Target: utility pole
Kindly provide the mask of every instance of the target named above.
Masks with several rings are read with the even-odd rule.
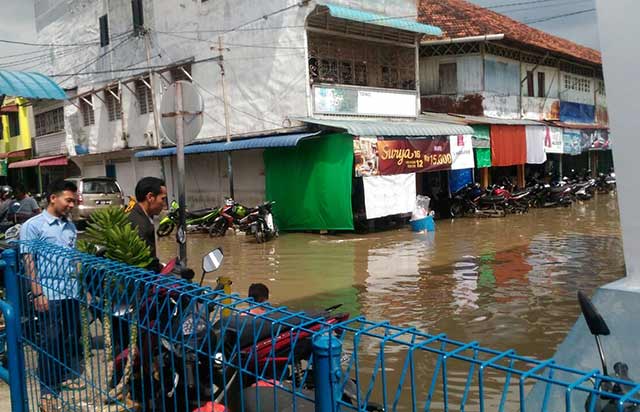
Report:
[[[178,179],[178,197],[179,207],[178,212],[179,222],[177,234],[177,238],[179,246],[179,252],[180,262],[187,268],[186,221],[185,214],[186,204],[186,200],[184,179],[185,169],[184,144],[183,104],[182,95],[182,86],[180,82],[176,82],[176,96],[175,100],[176,120],[177,159]]]
[[[224,56],[223,40],[221,35],[218,38],[218,44],[219,58],[218,62],[221,73],[221,82],[223,99],[226,134],[226,141],[228,144],[231,140],[231,136],[229,114],[228,101],[226,89],[225,79]],[[229,184],[229,195],[233,200],[234,196],[234,191],[233,172],[231,151],[227,151],[227,161]]]
[[[160,127],[160,123],[158,113],[160,109],[157,103],[155,82],[154,75],[151,68],[150,34],[150,30],[146,29],[144,34],[145,40],[146,57],[148,70],[148,74],[150,82],[153,109],[154,131],[154,140],[155,146],[159,149],[161,148]],[[164,159],[160,158],[162,179],[166,182],[166,176]]]
[[[148,69],[148,74],[152,91],[151,95],[152,97],[153,112],[155,144],[156,144],[157,148],[161,148],[161,142],[159,128],[159,124],[158,113],[159,107],[156,100],[156,89],[154,75],[151,66],[150,39],[150,32],[147,28],[144,35],[145,41],[146,56]]]

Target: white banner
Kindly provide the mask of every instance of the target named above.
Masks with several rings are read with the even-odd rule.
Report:
[[[545,144],[550,140],[549,128],[544,126],[526,126],[526,147],[527,157],[526,162],[529,164],[541,164],[547,161],[545,149]]]
[[[451,169],[455,170],[475,168],[475,164],[472,143],[472,135],[456,135],[449,137],[450,141],[450,150],[452,158],[452,164]]]
[[[544,132],[545,149],[546,153],[554,153],[563,154],[563,132],[562,128],[554,127],[544,127],[545,131]]]
[[[416,176],[414,172],[410,174],[389,175],[381,176],[367,176],[363,177],[365,203],[367,220],[387,216],[414,212],[416,198]]]

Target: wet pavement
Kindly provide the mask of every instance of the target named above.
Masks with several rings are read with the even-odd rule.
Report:
[[[271,302],[298,309],[321,308],[340,303],[353,315],[363,315],[372,320],[389,320],[396,325],[413,326],[430,333],[445,333],[453,338],[466,341],[477,340],[483,345],[498,349],[515,349],[520,353],[542,358],[552,356],[580,312],[575,296],[578,289],[591,293],[598,287],[624,276],[624,266],[617,201],[613,195],[600,195],[591,201],[560,209],[536,209],[527,214],[490,219],[464,219],[438,221],[436,233],[414,234],[407,228],[365,235],[351,234],[328,236],[313,234],[285,234],[275,240],[262,245],[243,235],[228,235],[223,238],[210,238],[206,235],[190,235],[189,240],[190,265],[198,268],[201,256],[218,245],[224,248],[225,259],[222,269],[206,280],[213,285],[218,275],[231,276],[234,291],[244,295],[252,282],[263,282],[271,289]],[[164,260],[176,254],[172,236],[159,241],[159,253]]]
[[[230,276],[233,281],[233,291],[244,295],[252,282],[263,282],[271,289],[271,303],[286,305],[297,310],[328,307],[341,302],[352,316],[361,315],[376,321],[389,320],[393,325],[414,327],[431,334],[445,333],[451,338],[467,342],[478,341],[480,345],[499,350],[513,349],[520,354],[540,359],[551,357],[580,314],[575,292],[579,289],[591,294],[596,288],[622,277],[625,271],[616,196],[600,195],[591,201],[575,204],[569,208],[531,210],[527,215],[511,215],[504,218],[446,220],[437,222],[436,233],[414,234],[407,228],[365,235],[349,234],[330,236],[315,234],[284,234],[274,241],[259,245],[250,237],[235,235],[212,239],[205,235],[192,235],[189,239],[190,266],[197,267],[202,256],[214,247],[222,246],[226,257],[222,269],[206,280],[213,286],[218,275]],[[395,388],[399,380],[406,355],[392,353],[385,363],[390,388]],[[450,368],[449,394],[458,400],[463,391],[468,365]],[[435,357],[423,360],[415,359],[417,382],[429,382],[434,371]],[[494,382],[487,385],[487,406],[498,406],[502,380],[495,376]],[[176,254],[173,237],[159,241],[160,256],[165,260]],[[370,346],[371,355],[361,364],[365,373],[373,371],[376,346]],[[410,395],[405,387],[398,410],[410,410]],[[507,401],[508,410],[517,409],[517,398]],[[478,411],[477,402],[465,409]],[[380,391],[376,390],[373,399],[381,400]],[[418,396],[426,394],[428,388],[423,388]],[[434,397],[434,406],[443,404]]]

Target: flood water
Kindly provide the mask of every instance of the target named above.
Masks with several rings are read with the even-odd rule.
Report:
[[[452,338],[464,341],[478,341],[481,345],[501,350],[514,349],[520,354],[540,358],[551,358],[580,313],[575,294],[578,288],[590,294],[598,287],[622,277],[625,271],[616,197],[612,195],[600,195],[588,202],[574,204],[571,208],[532,210],[527,214],[495,219],[465,219],[438,221],[436,232],[431,234],[414,234],[407,228],[365,235],[351,234],[328,236],[316,234],[283,234],[280,238],[265,244],[256,244],[252,238],[238,235],[212,239],[205,235],[194,235],[189,237],[189,257],[191,266],[199,266],[200,257],[213,248],[222,245],[225,255],[224,268],[207,280],[213,284],[217,275],[228,275],[233,281],[233,290],[244,295],[252,282],[263,282],[271,289],[271,302],[301,309],[327,307],[341,302],[352,316],[363,315],[372,320],[389,320],[397,326],[411,326],[432,334],[445,333]],[[176,254],[172,236],[159,242],[160,257],[167,259]]]

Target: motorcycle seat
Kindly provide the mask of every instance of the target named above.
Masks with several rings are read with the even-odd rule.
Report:
[[[480,198],[480,202],[486,204],[490,204],[501,203],[505,201],[505,200],[504,196],[500,196],[490,195],[488,196],[482,197]]]
[[[566,186],[560,186],[558,187],[553,187],[549,190],[553,193],[559,193],[564,192],[568,189],[567,188]]]
[[[210,213],[214,211],[216,209],[211,208],[207,208],[205,209],[201,209],[193,211],[187,211],[187,216],[189,217],[198,218],[203,217]]]

